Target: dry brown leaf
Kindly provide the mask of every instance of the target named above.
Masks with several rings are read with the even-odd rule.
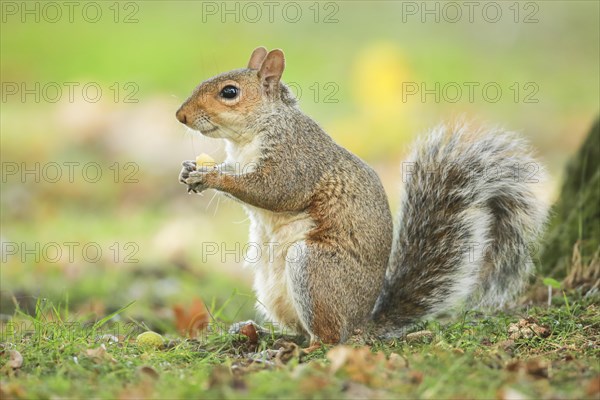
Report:
[[[514,360],[507,364],[505,369],[511,372],[515,372],[522,373],[537,379],[544,378],[548,377],[549,364],[546,360],[538,359],[530,359],[525,361],[521,360]]]
[[[538,359],[531,359],[526,362],[525,367],[527,374],[537,378],[547,378],[548,376],[549,363],[544,360]]]
[[[519,360],[515,360],[510,362],[505,367],[507,371],[512,372],[516,372],[520,370],[521,368],[521,361]]]
[[[294,359],[300,360],[302,351],[296,343],[280,338],[275,341],[271,349],[267,349],[256,353],[248,353],[246,357],[233,363],[230,370],[237,375],[241,375],[260,370],[280,367]]]
[[[231,364],[231,372],[234,376],[238,377],[255,372],[276,367],[275,361],[270,361],[276,356],[272,354],[268,354],[261,353],[261,356],[257,358],[251,357],[242,359]],[[262,358],[264,354],[266,358]]]
[[[578,241],[574,245],[573,250],[571,264],[567,275],[563,281],[562,284],[565,289],[581,289],[584,294],[590,291],[600,289],[600,249],[597,250],[590,260],[584,264],[580,249],[580,242]]]
[[[597,375],[597,376],[591,379],[587,385],[586,392],[586,394],[590,396],[595,396],[597,399],[600,394],[600,375]]]
[[[512,340],[508,339],[510,340],[505,340],[497,344],[498,347],[507,352],[511,352],[514,348],[515,344],[514,340]]]
[[[508,328],[509,338],[513,340],[523,339],[527,339],[531,338],[535,336],[543,338],[548,337],[551,333],[549,328],[538,324],[533,318],[528,318],[526,319],[520,319],[518,323],[511,323]]]
[[[254,344],[258,343],[258,334],[256,328],[253,323],[248,323],[240,328],[240,334],[248,337],[248,342],[252,344]]]
[[[107,361],[113,363],[118,362],[108,353],[104,344],[101,344],[101,346],[95,349],[88,349],[85,351],[85,355],[90,358],[97,363],[101,363]]]
[[[329,351],[326,356],[331,363],[330,367],[330,371],[333,373],[337,372],[347,361],[353,351],[353,348],[346,346],[336,346]]]
[[[160,376],[158,372],[153,368],[149,366],[142,366],[137,369],[137,374],[141,377],[145,379],[156,380],[158,380]]]
[[[418,371],[411,371],[409,374],[409,378],[411,383],[418,385],[423,382],[424,375],[422,372]]]
[[[0,382],[0,399],[6,400],[21,399],[25,399],[29,397],[24,387],[19,384],[15,382],[8,383],[4,383]]]
[[[275,356],[275,361],[280,364],[284,364],[288,363],[292,359],[298,359],[301,353],[300,348],[296,343],[280,338],[273,343],[273,348],[278,350]]]
[[[235,374],[226,366],[222,365],[218,365],[214,368],[213,368],[208,380],[207,384],[209,389],[216,388],[221,388],[225,386],[231,387],[237,389],[244,389],[246,385],[242,378],[241,379],[241,374]]]
[[[327,353],[327,358],[331,361],[330,371],[334,373],[342,368],[353,381],[376,386],[382,385],[384,378],[380,372],[383,367],[385,367],[387,360],[384,353],[380,352],[373,354],[368,347],[353,348],[349,346],[336,346]]]
[[[146,382],[142,382],[134,385],[128,385],[118,394],[117,398],[120,400],[133,400],[146,399],[150,398],[154,390],[154,386],[149,384]]]
[[[175,315],[175,323],[178,330],[183,336],[187,336],[190,338],[195,338],[205,329],[206,329],[210,320],[208,312],[203,302],[198,298],[194,298],[190,306],[187,308],[180,304],[173,305],[173,311]]]
[[[331,379],[321,376],[315,376],[311,375],[306,377],[302,379],[299,385],[300,391],[305,395],[317,394],[331,384]]]
[[[396,370],[408,368],[408,362],[405,358],[400,355],[396,353],[391,353],[388,359],[387,363],[386,368],[390,370]]]

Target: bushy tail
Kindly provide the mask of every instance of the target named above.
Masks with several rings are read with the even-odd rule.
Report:
[[[514,297],[523,287],[534,266],[530,255],[543,228],[548,208],[535,192],[541,188],[544,177],[543,167],[531,157],[527,144],[516,135],[498,130],[471,130],[465,125],[452,126],[439,126],[418,144],[409,159],[402,167],[403,192],[384,289],[377,302],[373,315],[375,322],[392,330],[397,330],[419,318],[463,304],[474,306],[501,306]]]

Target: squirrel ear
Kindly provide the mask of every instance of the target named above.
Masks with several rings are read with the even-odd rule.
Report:
[[[250,59],[248,63],[248,68],[258,70],[260,67],[263,61],[267,55],[267,51],[266,48],[261,46],[262,47],[257,47],[252,53]]]
[[[283,51],[279,49],[276,49],[269,52],[263,62],[258,73],[258,77],[260,78],[263,85],[270,88],[274,87],[279,81],[281,77],[284,70],[285,64],[285,59]]]

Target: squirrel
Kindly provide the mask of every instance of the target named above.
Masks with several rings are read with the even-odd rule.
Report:
[[[478,306],[502,306],[520,292],[533,268],[530,248],[543,230],[548,208],[535,192],[533,184],[545,176],[524,140],[514,134],[497,129],[471,129],[466,125],[440,125],[418,144],[403,167],[403,189],[395,228],[384,187],[375,171],[355,155],[337,144],[318,124],[300,110],[290,89],[281,80],[285,65],[284,53],[279,49],[269,51],[260,46],[252,52],[247,68],[225,72],[201,83],[175,114],[180,122],[210,138],[225,139],[226,161],[214,167],[197,169],[194,161],[184,161],[178,180],[195,193],[212,188],[242,203],[250,219],[249,241],[267,252],[247,262],[255,271],[254,290],[257,297],[257,309],[267,318],[311,339],[311,344],[345,342],[355,331],[371,326],[383,337],[398,336],[418,320],[461,305]]]

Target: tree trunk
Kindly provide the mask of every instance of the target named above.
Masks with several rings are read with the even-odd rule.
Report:
[[[540,259],[541,265],[539,270],[543,277],[551,277],[557,279],[564,278],[570,266],[574,246],[578,241],[582,264],[587,265],[594,255],[600,248],[600,120],[597,120],[580,149],[568,162],[561,191],[552,211],[549,225],[542,245]]]

